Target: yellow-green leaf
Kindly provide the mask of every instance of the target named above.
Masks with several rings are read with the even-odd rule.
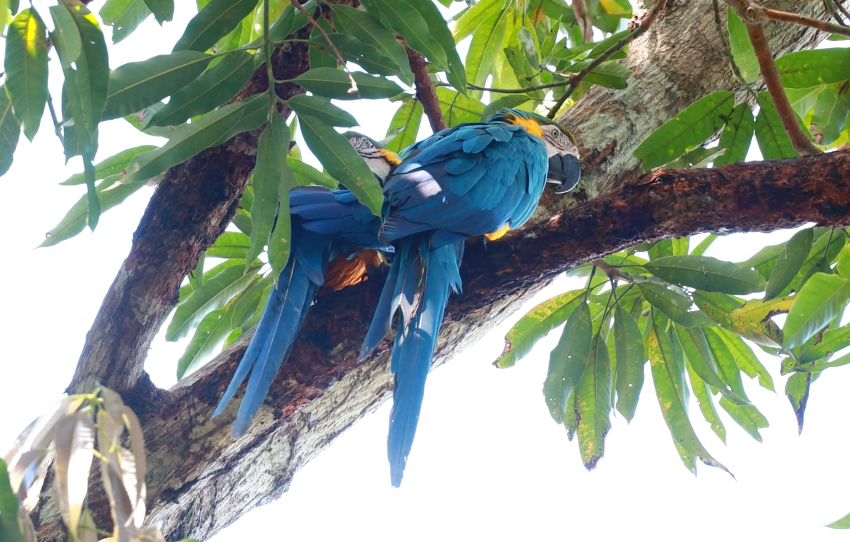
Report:
[[[9,27],[6,38],[5,65],[6,89],[11,100],[15,114],[26,137],[32,141],[38,130],[47,100],[47,79],[48,73],[46,35],[46,29],[44,23],[36,11],[32,9],[25,9],[15,17]]]

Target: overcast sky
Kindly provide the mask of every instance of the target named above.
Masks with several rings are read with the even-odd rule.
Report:
[[[707,449],[738,478],[700,464],[697,478],[682,466],[661,416],[649,374],[633,423],[614,416],[605,456],[591,474],[582,467],[576,443],[567,441],[564,429],[550,420],[541,392],[550,350],[558,336],[558,329],[513,369],[497,370],[490,365],[502,349],[504,333],[521,311],[482,341],[430,375],[417,436],[401,489],[391,489],[385,451],[389,404],[350,429],[296,475],[290,491],[275,503],[254,511],[213,539],[217,542],[233,542],[251,539],[298,540],[604,540],[648,538],[655,540],[846,540],[846,534],[821,527],[850,511],[847,414],[850,403],[850,370],[834,369],[813,385],[803,435],[798,437],[793,413],[782,391],[784,383],[775,360],[761,356],[777,383],[777,395],[744,378],[748,394],[770,421],[763,444],[756,443],[720,411],[729,436],[725,447],[701,420],[696,403],[691,404],[694,426]],[[153,189],[145,187],[117,210],[104,214],[98,227],[54,248],[34,249],[84,191],[83,187],[59,187],[58,182],[82,168],[75,159],[66,168],[58,139],[51,134],[47,117],[33,145],[21,138],[12,170],[0,179],[5,205],[0,220],[5,252],[0,269],[4,293],[0,330],[3,371],[0,386],[0,448],[58,398],[69,381],[87,333],[103,298],[129,248],[132,235]],[[111,52],[111,67],[169,51],[192,12],[179,1],[176,22],[161,31],[152,20]],[[734,235],[718,241],[708,254],[731,260],[746,258],[767,243],[779,242],[791,236],[787,231],[770,235]],[[173,385],[176,362],[186,343],[165,343],[160,334],[151,350],[146,368],[161,387]],[[98,160],[133,145],[158,141],[140,134],[120,120],[102,124]],[[374,102],[361,104],[342,103],[363,123],[359,130],[380,140],[396,107]],[[537,297],[534,303],[577,285],[562,279]],[[58,98],[61,79],[51,79],[52,94]]]

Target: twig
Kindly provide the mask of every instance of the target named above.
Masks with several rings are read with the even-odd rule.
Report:
[[[661,12],[673,0],[656,0],[655,4],[634,31],[617,42],[584,68],[577,73],[568,75],[569,83],[569,87],[556,103],[550,111],[548,115],[549,118],[554,118],[560,108],[573,92],[578,85],[587,75],[612,56],[640,36],[645,33]]]
[[[570,84],[570,80],[565,80],[565,81],[526,87],[519,89],[504,89],[479,86],[470,83],[466,83],[468,87],[474,90],[494,92],[494,93],[513,94],[517,94],[546,89],[563,87]]]
[[[290,0],[291,4],[304,14],[313,27],[317,29],[322,35],[330,48],[348,76],[351,88],[348,91],[349,94],[359,93],[359,89],[340,52],[334,44],[327,33],[303,7],[297,0]]]
[[[585,0],[573,0],[572,3],[573,10],[579,26],[581,30],[584,43],[590,43],[592,40],[592,21],[587,8]]]
[[[850,37],[850,28],[818,19],[793,13],[770,9],[760,8],[758,12],[762,18],[771,20],[788,22],[811,27],[823,31]]]
[[[766,87],[773,100],[783,125],[795,149],[803,155],[817,154],[821,152],[801,129],[782,85],[777,68],[765,36],[763,26],[757,11],[759,7],[748,0],[725,0],[744,22],[758,61],[763,79]]]
[[[837,23],[842,26],[847,26],[843,20],[839,14],[835,4],[830,0],[822,0],[825,7],[830,13]],[[842,6],[841,10],[846,14],[847,13]]]
[[[826,0],[827,4],[832,8],[836,8],[848,19],[850,19],[850,13],[845,9],[840,1],[836,2],[830,0]],[[844,22],[841,18],[836,15],[836,18],[842,26],[845,26]]]
[[[598,259],[591,262],[593,266],[597,267],[606,274],[611,281],[615,281],[622,276],[618,269],[608,264],[602,259]]]
[[[713,0],[713,5],[715,17],[715,25],[720,38],[724,53],[730,63],[732,71],[736,78],[745,87],[749,94],[755,98],[755,93],[748,83],[742,75],[739,68],[734,59],[728,37],[727,33],[723,29],[720,13],[719,0]]]
[[[430,78],[424,58],[421,54],[407,46],[406,42],[404,45],[407,53],[411,70],[414,75],[416,92],[416,96],[422,105],[433,132],[437,132],[446,129],[448,126],[440,108],[434,85]]]
[[[47,102],[48,108],[51,115],[54,126],[54,131],[57,136],[64,147],[64,139],[61,132],[61,128],[60,123],[56,114],[53,102],[52,97],[48,91]]]

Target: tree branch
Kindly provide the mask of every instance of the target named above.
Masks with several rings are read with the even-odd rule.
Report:
[[[592,31],[592,22],[585,0],[572,0],[572,6],[577,22],[582,33],[582,38],[585,43],[591,42],[593,38]]]
[[[422,54],[410,48],[406,43],[402,42],[407,52],[409,63],[415,79],[416,96],[422,105],[429,122],[432,131],[436,133],[448,127],[439,105],[439,101],[436,95],[434,85],[428,72],[425,60]]]

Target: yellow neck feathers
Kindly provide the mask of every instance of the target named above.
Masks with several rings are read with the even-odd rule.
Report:
[[[508,123],[521,126],[525,128],[527,132],[537,137],[542,137],[543,131],[539,123],[531,118],[526,119],[515,115],[511,115],[506,120]]]
[[[401,160],[395,152],[383,148],[379,148],[378,151],[389,163],[396,166],[400,164]]]

